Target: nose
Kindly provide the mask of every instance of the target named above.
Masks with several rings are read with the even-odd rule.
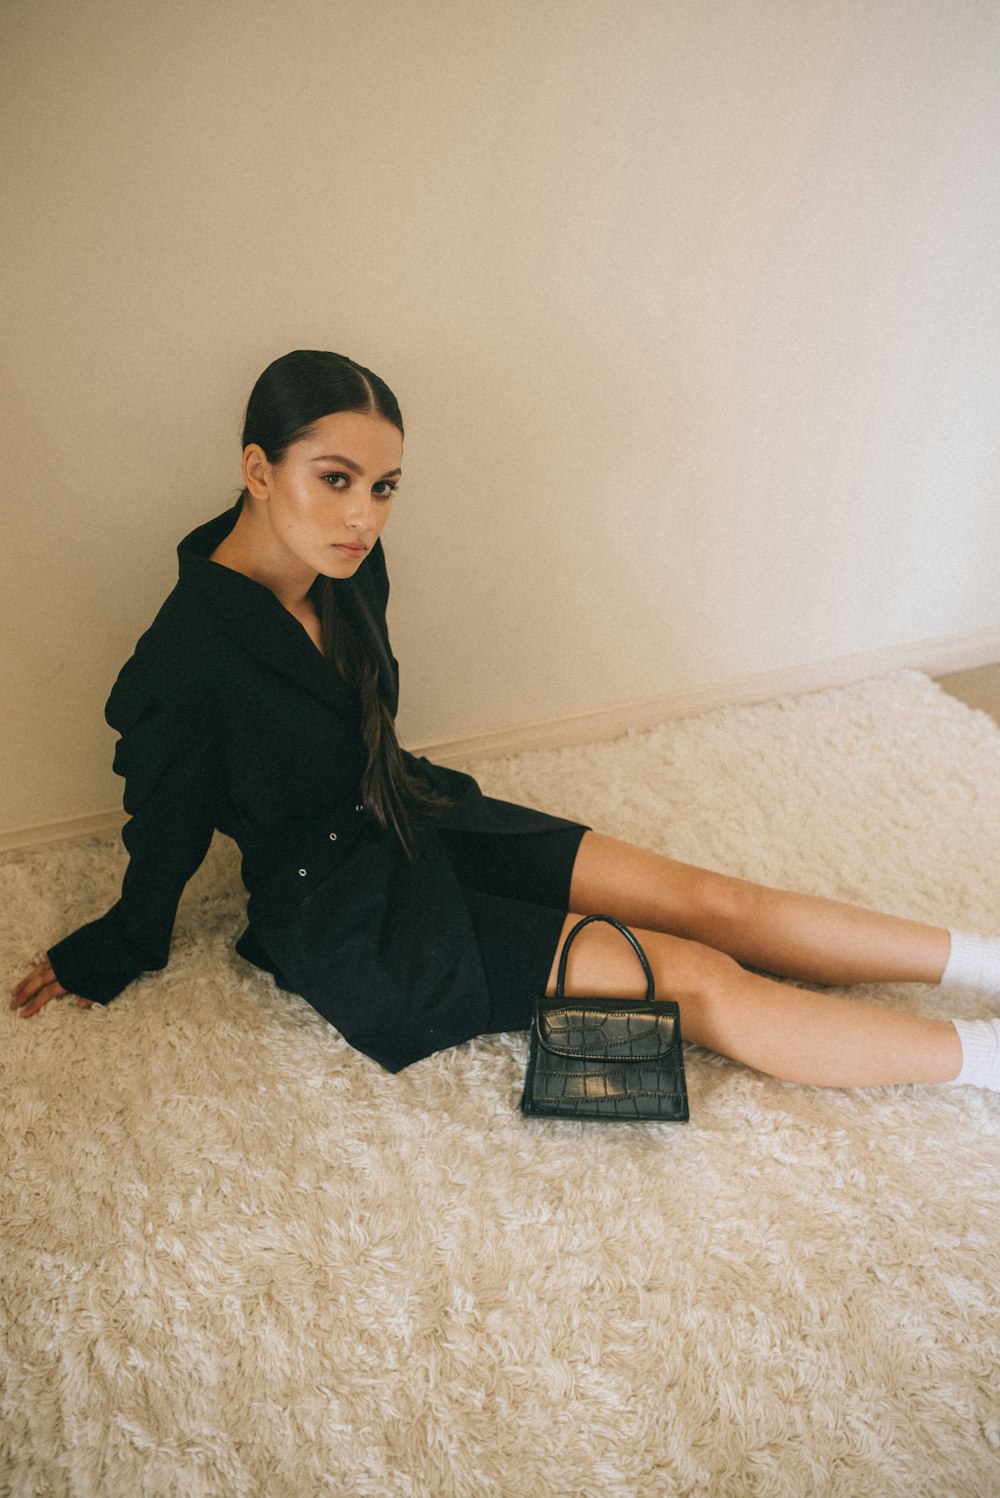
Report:
[[[344,517],[345,522],[350,528],[361,531],[371,528],[373,523],[374,502],[368,490],[358,484],[350,489]]]

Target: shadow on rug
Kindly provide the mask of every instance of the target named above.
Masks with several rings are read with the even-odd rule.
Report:
[[[986,1497],[1000,1491],[1000,1098],[964,1089],[886,1088],[836,1093],[779,1083],[694,1048],[687,1052],[692,1121],[687,1127],[528,1122],[516,1111],[527,1050],[524,1034],[485,1038],[390,1076],[350,1049],[310,1008],[232,954],[243,908],[234,849],[219,839],[184,897],[170,968],[136,984],[104,1011],[53,1004],[28,1023],[5,1011],[2,1064],[0,1493],[84,1498],[307,1498],[318,1494],[663,1498],[663,1494]],[[486,791],[577,817],[604,831],[728,872],[983,932],[1000,931],[1000,729],[909,670],[847,688],[677,721],[616,741],[474,765]],[[0,869],[6,987],[40,948],[113,902],[124,861],[118,843],[94,840],[7,858]],[[864,992],[899,1009],[972,1017],[988,1012],[983,1002],[904,985]]]

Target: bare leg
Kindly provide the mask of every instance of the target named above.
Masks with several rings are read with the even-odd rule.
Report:
[[[938,982],[948,961],[950,943],[948,930],[840,902],[764,886],[686,864],[591,831],[583,836],[574,868],[570,898],[573,909],[611,914],[629,925],[695,940],[749,965],[783,976],[838,986],[870,982]]]
[[[636,929],[653,969],[658,995],[679,1001],[683,1038],[785,1080],[827,1086],[856,1086],[947,1081],[958,1075],[962,1061],[961,1045],[952,1023],[870,1006],[849,998],[802,990],[747,971],[728,955],[696,942]],[[612,928],[595,924],[581,933],[569,950],[566,990],[571,995],[643,997],[646,983],[632,950]],[[547,992],[555,993],[556,964],[554,960]],[[562,935],[580,917],[570,915]]]

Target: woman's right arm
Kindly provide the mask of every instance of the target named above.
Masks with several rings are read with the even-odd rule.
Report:
[[[204,859],[213,835],[217,788],[216,751],[206,704],[190,693],[150,692],[147,680],[138,677],[134,657],[119,679],[107,708],[108,721],[122,733],[115,754],[115,771],[125,777],[124,805],[130,817],[121,834],[129,856],[118,902],[109,910],[56,943],[14,990],[12,1008],[20,1008],[23,1017],[32,1017],[51,999],[69,993],[85,1001],[106,1004],[144,972],[166,966],[178,903],[185,884]]]

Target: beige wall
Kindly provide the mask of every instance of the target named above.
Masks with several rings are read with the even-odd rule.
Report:
[[[1,826],[103,808],[119,799],[101,707],[119,666],[173,580],[178,536],[231,501],[238,485],[241,407],[260,368],[293,346],[332,347],[371,364],[397,389],[407,423],[404,487],[386,537],[393,580],[392,628],[403,671],[402,731],[411,741],[485,730],[1000,622],[1000,547],[997,543],[999,7],[968,0],[766,0],[758,4],[660,0],[170,1],[9,0],[0,14],[0,103],[5,183],[2,441],[4,480]]]

